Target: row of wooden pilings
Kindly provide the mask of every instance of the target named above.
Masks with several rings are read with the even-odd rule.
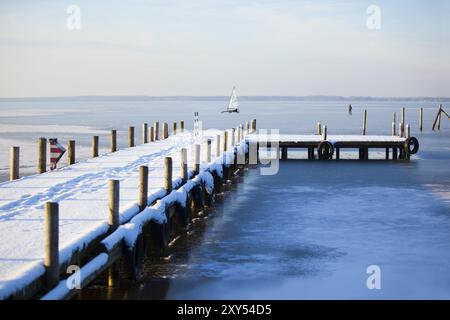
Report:
[[[393,112],[392,117],[392,127],[391,136],[397,136],[401,138],[411,139],[411,134],[410,125],[405,123],[405,109],[403,106],[401,109],[401,122],[399,122],[398,133],[396,127],[396,112]],[[405,152],[404,148],[392,148],[392,160],[403,159],[409,159],[410,157],[409,152]],[[327,125],[322,125],[319,121],[316,128],[317,129],[316,134],[323,136],[323,141],[327,141]],[[364,148],[359,148],[359,160],[369,160],[368,148],[362,147]],[[367,132],[367,110],[364,110],[363,114],[363,118],[362,135],[365,136]],[[423,108],[419,108],[419,130],[422,131],[423,129]],[[308,159],[314,159],[314,148],[308,148]],[[340,159],[340,149],[336,147],[336,159]],[[386,159],[388,161],[390,152],[389,148],[386,148]]]
[[[249,146],[241,147],[246,143],[244,133],[244,126],[240,125],[235,129],[224,130],[221,135],[216,135],[215,157],[226,159],[227,152],[232,151],[232,160],[228,162],[224,160],[221,164],[223,175],[219,175],[217,171],[206,169],[214,177],[214,189],[211,194],[207,193],[204,185],[198,184],[190,190],[184,207],[177,203],[170,203],[165,210],[167,222],[162,224],[151,221],[146,225],[133,248],[127,248],[123,243],[111,249],[106,249],[101,244],[101,240],[113,234],[120,226],[119,210],[120,188],[120,181],[113,179],[108,182],[109,187],[108,220],[109,230],[107,234],[96,240],[95,246],[89,245],[85,252],[85,256],[78,254],[75,260],[80,265],[85,264],[100,252],[109,254],[108,262],[105,267],[89,276],[84,276],[84,282],[80,285],[84,287],[107,270],[107,286],[116,286],[119,280],[119,274],[124,275],[124,271],[119,273],[119,268],[126,268],[125,274],[135,280],[139,273],[139,264],[145,254],[151,252],[165,255],[174,226],[178,228],[177,232],[183,232],[187,230],[195,213],[204,208],[213,205],[213,195],[221,193],[223,188],[237,172],[249,163]],[[35,297],[47,294],[61,282],[61,278],[65,276],[64,268],[73,263],[73,261],[62,264],[59,258],[59,205],[55,202],[45,203],[44,258],[45,275],[41,281],[41,288],[31,295]],[[194,165],[191,177],[189,174],[186,148],[180,149],[181,169],[181,183],[173,186],[172,165],[172,157],[164,158],[164,195],[161,199],[167,197],[176,189],[184,186],[187,182],[200,174],[200,160],[201,148],[200,144],[194,144]],[[139,214],[156,203],[157,198],[152,203],[148,203],[149,190],[148,177],[149,170],[148,166],[139,166],[138,199]],[[204,140],[205,148],[205,162],[209,164],[212,160],[211,139]],[[247,121],[245,128],[248,134],[256,131],[256,120],[253,119],[249,124]],[[242,162],[238,162],[239,150],[245,153]],[[70,298],[76,292],[72,290],[63,298]]]
[[[149,128],[147,123],[142,124],[142,143],[154,142],[161,139],[165,139],[169,137],[169,126],[167,122],[162,123],[162,128],[160,129],[160,122],[156,122]],[[20,157],[20,146],[12,146],[10,152],[10,180],[14,180],[19,179]],[[39,138],[38,143],[38,173],[41,174],[47,171],[47,138]],[[76,140],[69,140],[67,147],[67,161],[68,165],[72,165],[76,163]],[[110,130],[110,152],[114,152],[118,151],[118,139],[117,130]],[[92,157],[94,158],[99,156],[99,136],[92,136]],[[128,147],[135,147],[135,126],[130,126],[128,130]],[[173,122],[172,129],[172,134],[176,134],[178,132],[184,132],[184,121],[179,122],[179,130],[177,122]],[[160,131],[162,136],[160,138]]]

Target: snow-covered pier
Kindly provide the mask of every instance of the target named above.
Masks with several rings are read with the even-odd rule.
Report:
[[[221,193],[222,187],[243,165],[248,156],[245,138],[254,129],[241,125],[229,130],[206,130],[194,132],[179,130],[168,136],[167,126],[162,128],[162,140],[152,128],[153,141],[106,154],[56,170],[22,178],[0,184],[0,232],[2,239],[0,246],[0,299],[25,299],[30,298],[59,299],[70,298],[79,287],[83,287],[109,269],[108,282],[113,286],[117,279],[117,264],[125,265],[125,273],[133,278],[137,277],[142,259],[146,252],[153,251],[164,252],[176,230],[185,230],[200,209],[211,204],[215,193]]]
[[[0,184],[0,233],[2,237],[0,245],[0,299],[25,299],[29,298],[58,299],[70,298],[80,287],[84,287],[102,274],[107,276],[108,285],[114,286],[117,281],[119,264],[121,269],[119,274],[135,279],[139,276],[141,263],[144,256],[151,252],[165,253],[176,233],[185,231],[201,209],[213,205],[214,195],[221,193],[224,185],[247,165],[258,163],[259,148],[276,148],[281,159],[287,159],[289,148],[304,148],[308,150],[308,160],[317,158],[322,160],[339,159],[339,149],[358,149],[360,160],[368,160],[369,149],[378,148],[386,149],[386,159],[392,149],[393,159],[407,159],[418,150],[418,141],[407,133],[405,137],[391,136],[327,135],[326,127],[317,135],[266,135],[256,132],[256,119],[251,122],[228,130],[208,130],[189,132],[173,125],[173,134],[169,135],[167,124],[162,127],[162,140],[158,136],[159,126],[151,128],[149,142],[134,146],[134,139],[128,148],[97,156],[98,149],[93,151],[93,158],[42,174],[24,177]],[[98,140],[92,145],[98,147]],[[134,137],[134,131],[129,134]]]

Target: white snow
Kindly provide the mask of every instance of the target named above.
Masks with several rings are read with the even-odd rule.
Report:
[[[44,203],[48,201],[59,202],[60,238],[60,263],[67,262],[74,251],[81,250],[93,239],[107,231],[108,199],[108,179],[120,179],[120,223],[129,221],[104,241],[107,248],[124,237],[129,246],[133,244],[144,222],[153,219],[160,223],[164,223],[165,215],[161,214],[168,199],[174,199],[182,205],[185,194],[192,183],[205,183],[208,191],[212,193],[213,183],[212,174],[203,170],[216,171],[218,175],[222,174],[218,159],[214,159],[210,164],[205,163],[204,139],[208,138],[212,140],[211,146],[215,146],[215,136],[221,133],[217,130],[204,130],[202,138],[194,136],[188,132],[172,136],[167,139],[121,150],[40,175],[28,176],[15,181],[0,183],[0,232],[2,239],[0,246],[0,299],[6,297],[43,274]],[[175,188],[180,185],[180,148],[186,148],[188,152],[188,167],[193,168],[193,147],[196,143],[202,145],[201,160],[201,174],[178,191],[174,191],[169,197],[144,210],[140,215],[136,215],[139,211],[137,204],[138,190],[138,167],[146,164],[149,168],[149,192],[148,205],[164,195],[163,182],[164,157],[171,156],[173,163],[173,184]],[[228,151],[226,157],[233,153]]]

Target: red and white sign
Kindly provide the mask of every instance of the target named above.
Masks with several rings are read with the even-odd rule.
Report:
[[[50,145],[50,156],[51,170],[57,169],[56,168],[58,162],[66,151],[66,150],[62,145],[58,143],[57,138],[52,138],[54,139],[49,139]]]

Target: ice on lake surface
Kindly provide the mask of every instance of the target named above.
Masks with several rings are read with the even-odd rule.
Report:
[[[268,101],[242,101],[240,114],[218,115],[226,101],[102,101],[72,102],[0,102],[0,126],[6,123],[11,131],[1,130],[0,147],[6,151],[12,142],[29,147],[23,152],[30,157],[30,168],[34,167],[33,140],[43,135],[56,135],[63,143],[74,137],[86,157],[89,153],[90,138],[94,130],[106,130],[100,137],[103,150],[107,150],[109,129],[118,128],[122,146],[126,145],[126,129],[132,124],[139,130],[142,122],[185,120],[186,128],[192,128],[191,118],[195,110],[199,112],[205,128],[227,128],[256,117],[258,128],[279,128],[282,134],[314,134],[317,121],[327,125],[329,134],[358,134],[361,130],[363,109],[368,109],[368,134],[391,134],[392,111],[396,111],[399,123],[401,105],[406,107],[406,122],[411,124],[411,133],[420,140],[420,152],[409,162],[369,162],[347,161],[326,163],[301,161],[283,162],[277,175],[261,176],[258,169],[248,170],[240,183],[226,195],[200,227],[174,247],[171,261],[147,266],[142,283],[128,284],[109,293],[111,298],[207,298],[360,298],[364,299],[393,298],[450,298],[450,121],[443,121],[441,132],[431,132],[431,126],[437,107],[436,103],[418,101],[398,102],[353,102],[353,115],[348,115],[346,102]],[[37,126],[77,126],[76,133],[31,132],[20,129],[22,124]],[[381,290],[368,290],[366,268],[377,264],[381,269]],[[418,107],[424,107],[424,132],[418,132]],[[86,298],[94,294],[100,297],[107,289],[94,287],[85,291]],[[0,160],[0,168],[7,174],[7,151]],[[40,116],[32,112],[36,106],[43,112]],[[20,110],[16,116],[12,110]]]

